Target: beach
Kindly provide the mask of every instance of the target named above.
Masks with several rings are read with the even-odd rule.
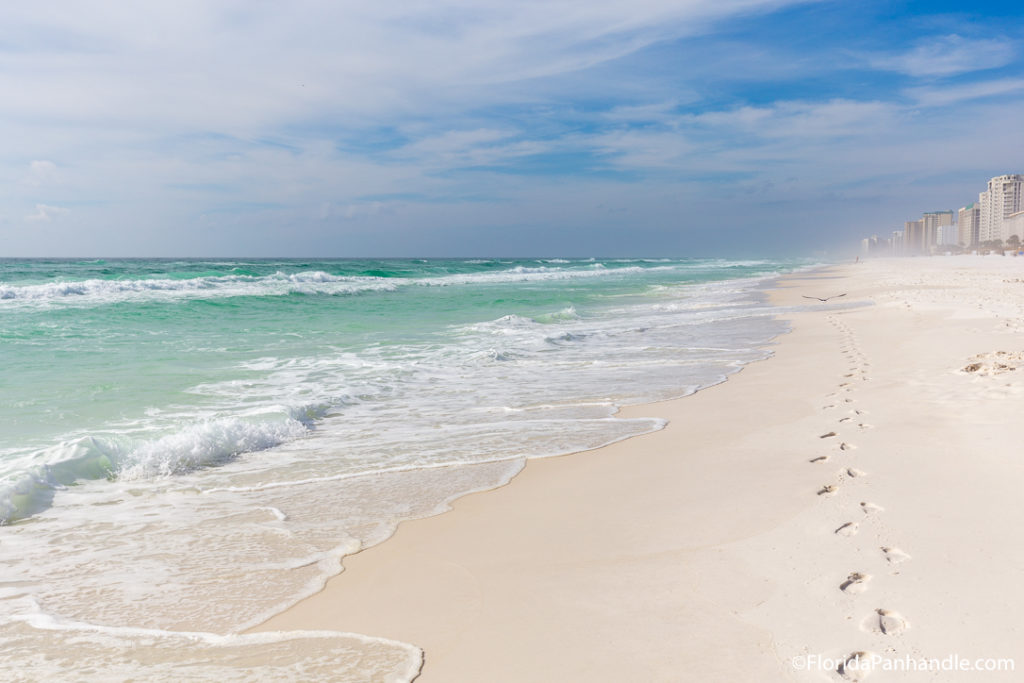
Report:
[[[466,494],[500,488],[534,459],[585,451],[664,428],[664,418],[616,415],[620,408],[693,394],[770,355],[770,344],[789,327],[767,300],[765,286],[778,275],[808,268],[807,259],[236,259],[10,259],[0,263],[1,340],[6,366],[0,389],[0,558],[6,573],[0,592],[0,668],[18,680],[279,680],[284,673],[304,679],[409,681],[420,669],[423,650],[415,643],[334,628],[240,635],[314,593],[342,570],[342,559],[388,540],[399,522],[433,516]]]
[[[1024,549],[1017,540],[1024,515],[1024,76],[1024,3],[970,6],[756,0],[349,3],[128,3],[60,2],[0,9],[4,137],[0,264],[0,683],[671,683],[1024,681]]]
[[[860,680],[868,673],[860,663],[873,662],[872,680],[1017,680],[1017,673],[983,669],[1024,665],[1017,615],[1024,603],[1017,588],[1024,562],[1018,529],[1024,510],[1018,422],[1024,389],[1020,359],[1024,260],[966,256],[924,259],[883,259],[785,276],[770,293],[776,305],[810,307],[785,315],[793,330],[777,339],[770,359],[748,365],[725,382],[680,399],[624,408],[618,416],[667,419],[667,428],[583,453],[531,461],[505,487],[458,498],[444,514],[403,523],[389,540],[344,559],[345,570],[318,593],[259,626],[258,631],[325,629],[365,634],[411,643],[424,651],[419,682],[510,681]],[[802,298],[842,294],[843,298],[821,303]]]

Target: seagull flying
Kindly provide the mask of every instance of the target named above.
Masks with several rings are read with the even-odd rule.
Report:
[[[813,296],[801,295],[805,298],[814,299],[822,302],[826,302],[831,299],[838,298],[846,296],[846,292],[841,294],[823,298]]]

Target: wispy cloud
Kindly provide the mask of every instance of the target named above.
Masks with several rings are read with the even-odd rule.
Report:
[[[12,2],[0,10],[0,123],[6,131],[0,169],[0,214],[48,225],[46,236],[63,235],[73,251],[138,249],[154,243],[199,254],[254,243],[264,252],[311,251],[314,238],[346,254],[355,231],[366,230],[366,244],[407,248],[434,235],[441,251],[448,226],[460,225],[456,247],[476,228],[489,235],[527,234],[494,226],[536,224],[539,241],[572,224],[582,230],[613,215],[673,226],[682,204],[729,195],[729,212],[713,212],[714,221],[743,223],[743,211],[759,196],[798,206],[806,196],[907,197],[927,186],[921,179],[976,163],[979,175],[1019,162],[1024,132],[1014,122],[1024,102],[1024,80],[1007,73],[1021,64],[1017,45],[996,20],[952,28],[886,13],[883,19],[852,4],[791,0],[536,0],[413,0],[397,4],[299,0],[288,5],[212,0],[114,6],[104,0],[58,0],[45,6]],[[979,130],[997,125],[1009,130],[1007,144],[983,156],[966,154]],[[925,31],[904,49],[895,49],[891,36],[911,25]],[[45,251],[48,244],[23,231],[4,237]],[[779,224],[812,220],[795,208]],[[286,236],[282,226],[313,226]],[[73,212],[44,202],[91,208]]]
[[[663,171],[667,169],[680,169],[686,165],[687,157],[695,151],[695,146],[687,140],[686,135],[677,130],[625,130],[600,134],[585,141],[596,154],[608,158],[609,162],[618,167],[632,170],[653,171]]]
[[[525,156],[540,154],[548,150],[550,146],[541,141],[520,139],[523,132],[511,129],[474,129],[448,131],[435,135],[428,135],[394,151],[388,156],[403,160],[412,160],[432,169],[454,169],[505,164]]]
[[[417,0],[413,2],[362,4],[306,0],[285,5],[187,1],[173,4],[123,7],[112,13],[107,3],[97,0],[49,4],[45,12],[28,4],[4,9],[0,43],[21,47],[5,55],[5,68],[0,76],[6,113],[67,121],[180,126],[185,129],[208,128],[250,133],[264,126],[334,116],[358,117],[438,108],[496,93],[479,91],[518,82],[576,72],[629,55],[656,42],[705,32],[714,21],[740,14],[774,9],[798,0],[640,0],[627,5],[615,0],[531,0],[510,4],[489,0]]]
[[[607,121],[631,124],[667,123],[674,118],[674,111],[678,106],[678,102],[671,101],[648,104],[616,106],[601,115]]]
[[[960,85],[937,87],[930,86],[906,89],[905,94],[921,106],[943,106],[966,101],[997,96],[1019,94],[1024,90],[1024,79],[1014,78],[1007,78],[969,83]]]
[[[25,220],[29,222],[49,222],[55,219],[70,213],[69,209],[60,207],[43,204],[36,204],[34,212],[25,216]]]
[[[29,186],[36,187],[57,182],[57,165],[51,161],[45,160],[32,160],[29,165],[29,169],[24,181]]]
[[[942,36],[933,36],[919,39],[914,48],[906,52],[870,57],[868,62],[875,68],[898,72],[917,77],[943,77],[1006,66],[1015,58],[1018,48],[1013,41],[1003,38],[967,38],[954,34]]]
[[[877,101],[859,101],[836,99],[824,102],[780,101],[766,107],[744,107],[728,110],[708,112],[692,117],[692,124],[725,135],[742,135],[764,140],[774,139],[796,143],[805,142],[819,143],[854,137],[862,138],[874,131],[891,128],[895,117],[899,117],[899,108],[891,104]]]

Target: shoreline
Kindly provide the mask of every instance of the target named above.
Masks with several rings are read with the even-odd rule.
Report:
[[[418,554],[416,550],[394,548],[397,538],[403,542],[409,534],[425,533],[416,528],[422,523],[449,517],[455,514],[471,516],[473,511],[459,512],[461,508],[472,506],[475,510],[477,498],[488,498],[497,492],[506,490],[527,478],[531,480],[549,477],[545,463],[574,460],[570,469],[587,464],[575,462],[610,450],[616,458],[618,451],[629,450],[632,444],[664,433],[681,418],[680,409],[686,410],[690,401],[710,391],[718,390],[734,382],[757,366],[774,361],[780,341],[793,333],[792,327],[769,343],[772,354],[763,359],[747,363],[721,381],[690,394],[664,400],[621,406],[614,416],[621,419],[652,418],[665,422],[665,426],[657,430],[623,438],[596,448],[554,456],[527,459],[522,470],[505,483],[495,488],[471,492],[447,502],[448,509],[432,516],[402,521],[391,537],[376,545],[344,558],[344,571],[328,580],[324,590],[301,601],[245,633],[270,631],[313,630],[326,629],[347,632],[374,634],[378,629],[373,616],[377,609],[372,599],[361,606],[360,619],[370,619],[367,630],[349,626],[354,606],[335,604],[337,584],[349,583],[367,557],[376,556],[386,545],[403,558],[371,557],[366,573],[379,576],[382,568],[394,569],[395,564],[415,563],[406,553]],[[446,587],[458,591],[453,585],[457,576],[446,575],[443,566],[431,579],[409,581],[407,576],[398,581],[406,585],[402,596],[391,596],[392,601],[401,603],[414,594],[437,594],[437,589]],[[789,279],[826,277],[832,266],[819,266],[810,270],[787,274],[774,278],[775,284],[763,290],[765,299],[776,305],[793,305],[807,303],[797,298],[780,302],[779,291]],[[400,635],[389,638],[423,647],[425,652],[425,667],[415,681],[434,681],[431,663],[432,646],[404,640]],[[440,606],[452,596],[447,595],[438,599],[432,606],[442,623],[450,625],[453,621],[451,611]],[[324,609],[345,612],[348,616],[335,619],[319,614]],[[471,674],[495,680],[493,672],[482,670]],[[360,593],[365,587],[361,581],[359,586],[339,592]],[[435,629],[428,622],[419,625],[424,632]],[[549,680],[564,680],[560,673]],[[438,680],[448,680],[445,673]],[[592,678],[594,672],[582,674]]]
[[[578,454],[532,460],[506,486],[458,498],[447,513],[402,523],[389,540],[344,559],[345,571],[319,592],[253,630],[330,629],[390,638],[424,648],[425,663],[418,681],[717,680],[843,680],[834,668],[801,671],[794,657],[821,654],[841,663],[851,652],[883,653],[886,657],[935,655],[1015,656],[1012,615],[1022,601],[1007,600],[999,585],[1012,585],[1024,552],[998,545],[988,533],[982,550],[995,558],[1000,581],[970,590],[978,616],[949,623],[948,602],[957,601],[978,570],[969,559],[943,557],[942,547],[978,539],[976,525],[993,523],[986,502],[1006,521],[1020,515],[1024,506],[1006,494],[992,501],[991,486],[1022,483],[1021,467],[1012,457],[986,458],[985,487],[949,492],[964,475],[955,461],[933,462],[934,434],[921,438],[920,422],[951,406],[935,399],[915,407],[904,394],[909,390],[946,396],[964,350],[993,351],[1002,333],[949,310],[970,300],[931,303],[932,290],[886,264],[835,267],[783,276],[771,293],[775,304],[808,303],[800,295],[834,288],[876,302],[871,308],[822,308],[787,315],[792,331],[777,338],[771,359],[747,365],[724,382],[678,399],[623,408],[618,416],[667,418],[667,428]],[[916,490],[922,465],[929,481],[959,502],[956,508],[937,512],[929,491]],[[953,419],[937,430],[943,442],[965,445],[963,424]],[[992,429],[993,452],[1006,456],[1013,446],[1012,430]],[[950,335],[949,349],[920,350],[938,328]],[[950,372],[920,377],[925,360]],[[991,414],[990,397],[982,390],[976,397]],[[836,533],[850,522],[858,534]],[[905,291],[885,282],[904,279]],[[887,456],[898,443],[899,459]]]

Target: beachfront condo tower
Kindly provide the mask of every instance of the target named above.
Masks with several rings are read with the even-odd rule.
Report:
[[[1002,240],[1009,239],[1008,226],[1004,224],[1009,216],[1022,210],[1022,195],[1024,195],[1024,174],[1006,174],[989,179],[987,190],[979,194],[980,211],[979,216],[979,241]]]

